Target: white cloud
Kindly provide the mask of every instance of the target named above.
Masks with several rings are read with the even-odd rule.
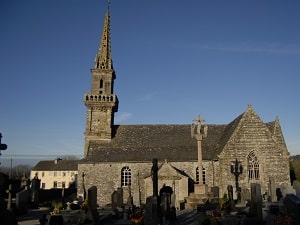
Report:
[[[155,92],[151,92],[153,93],[148,93],[144,95],[140,98],[140,101],[150,101],[154,99],[154,97],[158,94]]]
[[[115,124],[118,124],[126,121],[132,117],[132,113],[126,112],[120,112],[122,113],[117,113],[115,119]]]

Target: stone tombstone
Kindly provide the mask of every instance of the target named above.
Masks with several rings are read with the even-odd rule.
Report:
[[[123,204],[123,194],[124,196],[123,192],[123,188],[117,188],[118,198],[118,205],[122,206]]]
[[[29,190],[25,189],[17,193],[16,194],[16,207],[18,211],[18,213],[21,213],[22,214],[27,212],[28,210],[28,199],[30,195]]]
[[[211,188],[211,192],[212,192],[214,197],[219,197],[219,187],[218,186],[214,186]]]
[[[233,199],[233,186],[232,185],[228,185],[227,187],[228,195],[229,200],[232,201]]]
[[[147,225],[152,225],[152,198],[154,197],[150,196],[152,197],[148,197],[146,200],[144,215],[144,224]]]
[[[42,180],[38,179],[37,173],[34,178],[33,180],[32,178],[31,187],[31,201],[34,207],[38,207],[39,202],[39,198],[37,197],[39,197],[40,183],[40,181]]]
[[[120,208],[123,206],[123,190],[122,188],[118,188],[117,190],[112,193],[112,207],[113,209]]]
[[[12,211],[12,184],[9,184],[9,189],[6,191],[8,194],[7,209],[8,211]]]
[[[116,209],[118,206],[119,208],[118,203],[118,195],[117,191],[114,191],[111,196],[111,199],[112,209]]]
[[[93,222],[94,224],[99,221],[99,214],[97,210],[97,187],[95,186],[93,186],[88,189],[88,218],[90,218]]]
[[[142,206],[141,205],[141,203],[140,192],[137,192],[133,194],[133,204],[138,207]]]
[[[268,192],[270,199],[270,201],[273,202],[277,201],[276,192],[275,181],[274,177],[270,177],[269,180],[268,189],[269,187],[269,194]]]
[[[144,216],[144,224],[147,225],[158,225],[160,220],[159,215],[158,198],[157,196],[151,196],[146,199],[145,211]]]
[[[262,201],[261,188],[260,184],[256,183],[251,183],[251,201],[255,215],[259,220],[262,220]]]
[[[241,191],[241,203],[244,204],[246,203],[246,201],[250,200],[250,194],[249,189],[245,188],[242,188]]]
[[[286,209],[286,214],[291,218],[292,222],[292,224],[299,224],[300,220],[300,198],[299,198],[294,194],[286,194],[286,195],[283,200],[284,205]]]
[[[171,203],[170,201],[171,207],[175,207],[176,203],[176,196],[175,191],[172,195],[171,193]]]
[[[277,201],[280,201],[281,200],[283,196],[282,193],[281,188],[276,188],[276,197]]]

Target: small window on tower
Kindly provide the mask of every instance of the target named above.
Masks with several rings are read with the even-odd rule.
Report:
[[[101,79],[100,82],[100,89],[104,88],[103,87],[103,79]]]

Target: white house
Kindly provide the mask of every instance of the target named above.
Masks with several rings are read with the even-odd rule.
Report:
[[[77,187],[78,165],[78,160],[68,160],[57,159],[53,160],[45,160],[38,162],[38,164],[31,170],[30,179],[33,179],[37,174],[37,177],[41,180],[41,184],[40,188],[42,189],[61,188],[68,188],[71,186]]]

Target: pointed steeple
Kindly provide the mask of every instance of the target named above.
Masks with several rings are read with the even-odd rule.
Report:
[[[113,69],[113,66],[111,54],[111,49],[110,30],[110,16],[109,11],[108,11],[105,16],[104,25],[101,40],[98,52],[95,58],[94,67],[94,69]]]
[[[113,68],[111,54],[110,29],[110,20],[109,9],[105,16],[103,30],[100,42],[100,46],[96,55],[93,68],[91,69],[92,79],[90,93],[86,93],[84,96],[84,102],[87,109],[85,136],[85,151],[84,155],[87,156],[91,147],[95,141],[100,143],[109,141],[113,138],[114,120],[114,115],[118,110],[118,99],[114,92],[114,81],[116,78],[115,72]]]

